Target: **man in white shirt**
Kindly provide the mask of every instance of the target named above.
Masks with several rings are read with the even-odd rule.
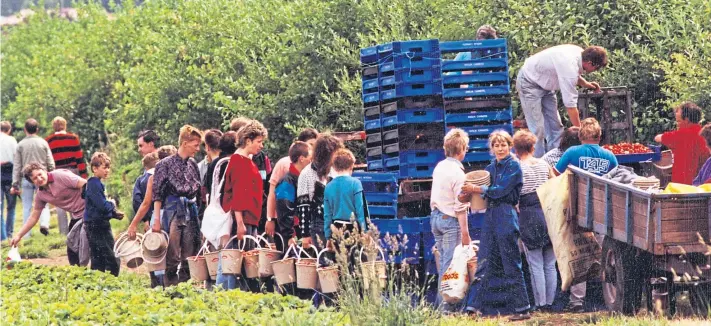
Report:
[[[11,190],[12,186],[12,177],[14,157],[17,146],[17,142],[15,138],[11,136],[12,132],[12,126],[10,122],[3,120],[0,124],[0,157],[2,194],[0,200],[0,217],[2,217],[4,212],[7,212],[4,218],[0,218],[0,240],[4,240],[9,237],[12,237],[14,226],[15,211],[17,195]]]
[[[607,65],[607,53],[604,48],[597,46],[591,46],[585,49],[575,45],[566,44],[552,47],[544,50],[528,58],[519,72],[516,85],[528,127],[538,138],[534,151],[534,156],[540,158],[548,151],[559,146],[564,128],[557,107],[557,99],[555,91],[560,90],[564,105],[567,110],[570,121],[575,126],[580,126],[580,118],[577,106],[578,93],[577,86],[600,91],[599,83],[586,81],[581,75],[599,70]]]

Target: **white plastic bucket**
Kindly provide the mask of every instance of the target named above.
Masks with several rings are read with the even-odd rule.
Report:
[[[244,248],[246,243],[246,239],[242,242],[242,246],[237,249],[222,249],[220,254],[222,258],[222,270],[223,274],[228,274],[241,275],[242,271],[242,267],[244,254]],[[228,244],[237,238],[236,235],[228,240],[227,245]],[[253,239],[252,236],[248,238]],[[247,238],[249,236],[243,236]],[[238,241],[238,247],[240,242]]]
[[[295,252],[296,248],[292,245],[285,251],[283,259],[274,261],[270,263],[273,270],[274,276],[277,284],[281,286],[292,283],[296,282],[297,278],[296,273],[296,269],[295,264],[296,258],[289,257],[289,252]]]
[[[257,239],[251,236],[245,235],[244,238],[248,238],[252,240],[257,244],[257,248],[248,251],[243,253],[243,262],[245,270],[245,278],[255,278],[259,277],[259,252],[261,248]]]
[[[318,281],[321,288],[321,293],[332,293],[337,292],[340,284],[339,270],[338,266],[334,265],[325,267],[319,267],[319,262],[320,256],[328,249],[323,249],[318,255],[316,261],[316,270],[318,274]]]
[[[299,258],[295,264],[296,268],[296,272],[297,288],[302,289],[316,289],[318,284],[318,274],[316,269],[317,265],[316,258],[312,258],[300,247],[300,252],[306,255],[309,258],[302,258],[299,254]]]
[[[142,265],[144,261],[142,255],[141,249],[141,245],[143,237],[143,234],[137,233],[135,240],[129,240],[128,235],[126,232],[120,234],[113,248],[115,257],[122,259],[126,264],[130,268],[136,268]]]
[[[209,274],[211,278],[211,279],[215,280],[217,275],[218,265],[220,257],[220,251],[216,251],[210,252],[206,250],[204,254],[205,259]]]
[[[489,186],[491,181],[489,172],[484,170],[480,170],[467,173],[466,178],[466,183],[472,184],[478,186]],[[476,211],[483,210],[487,208],[487,201],[479,194],[474,194],[470,202],[471,210]]]
[[[364,289],[369,289],[370,285],[377,280],[378,284],[381,289],[385,288],[387,282],[386,268],[385,257],[383,252],[381,248],[377,248],[383,260],[378,260],[366,262],[361,262],[361,270],[363,277],[363,281]],[[359,258],[362,258],[363,251],[364,247],[361,247]]]
[[[258,271],[260,277],[268,277],[274,275],[274,271],[271,263],[278,260],[282,258],[282,252],[273,248],[271,244],[264,237],[265,233],[257,237],[263,241],[268,245],[264,248],[259,249],[259,255],[258,259],[259,265]],[[282,245],[282,249],[284,246],[284,239],[279,233],[275,233],[280,238]]]
[[[152,272],[154,271],[165,270],[166,266],[166,262],[168,235],[165,231],[161,231],[161,233],[156,233],[163,236],[163,238],[157,238],[158,242],[165,242],[165,245],[160,245],[154,250],[150,250],[143,246],[142,247],[142,255],[144,263],[143,265],[145,266],[147,271]],[[148,232],[153,234],[153,231]],[[147,234],[143,236],[145,237]]]
[[[210,279],[209,272],[207,267],[207,263],[205,257],[201,255],[208,246],[207,240],[196,256],[192,256],[187,258],[190,274],[192,279],[197,282],[202,282]]]

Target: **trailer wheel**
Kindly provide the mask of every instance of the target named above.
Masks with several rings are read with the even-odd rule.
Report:
[[[613,239],[606,237],[603,244],[602,253],[603,266],[601,275],[603,288],[603,295],[606,305],[609,310],[625,314],[635,314],[640,306],[644,280],[643,274],[637,271],[645,269],[641,266],[635,266],[635,249]]]

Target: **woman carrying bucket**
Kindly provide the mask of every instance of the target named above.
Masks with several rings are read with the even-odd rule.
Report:
[[[481,234],[481,246],[478,255],[479,272],[483,272],[483,277],[472,286],[472,294],[469,298],[467,310],[473,313],[478,314],[492,274],[491,269],[495,266],[503,266],[504,277],[513,284],[510,294],[512,308],[516,313],[509,320],[522,320],[530,318],[529,311],[530,307],[524,283],[521,258],[518,246],[519,232],[518,218],[515,207],[518,203],[523,182],[521,166],[511,155],[511,148],[513,144],[513,138],[504,130],[499,130],[492,133],[489,138],[489,148],[496,157],[486,168],[491,178],[491,186],[477,186],[469,184],[464,185],[460,198],[468,196],[484,196],[488,205]]]
[[[169,286],[188,281],[190,276],[187,257],[195,256],[199,250],[201,238],[199,228],[196,200],[199,194],[201,186],[198,167],[193,157],[199,150],[202,137],[201,131],[189,125],[185,125],[180,129],[178,153],[161,160],[156,166],[153,182],[153,194],[154,208],[153,231],[159,233],[163,230],[168,233],[169,239],[166,257],[166,265],[164,285]],[[180,272],[177,265],[181,265]]]
[[[232,230],[237,240],[244,241],[243,236],[248,235],[256,235],[262,210],[263,196],[263,182],[259,170],[250,157],[260,152],[263,148],[263,144],[269,133],[259,121],[253,120],[237,132],[238,149],[231,157],[226,170],[224,185],[224,194],[221,199],[224,211],[232,211],[235,219]],[[218,277],[217,284],[226,289],[233,289],[239,286],[241,290],[246,291],[259,292],[259,279],[240,278],[238,283],[236,275]],[[251,250],[254,246],[253,242],[248,242],[243,250]],[[232,250],[237,241],[232,241],[227,248]],[[247,275],[244,271],[241,275]]]

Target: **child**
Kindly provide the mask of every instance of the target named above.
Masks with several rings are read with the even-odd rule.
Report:
[[[289,151],[289,158],[291,162],[288,172],[280,182],[275,189],[276,213],[277,213],[276,230],[283,238],[291,244],[296,236],[294,218],[296,211],[296,192],[300,173],[311,161],[312,149],[306,142],[297,141],[291,147]],[[286,248],[278,248],[282,250]]]
[[[352,176],[353,168],[355,162],[355,158],[351,151],[343,148],[336,151],[333,156],[332,162],[335,172],[333,180],[326,185],[324,197],[324,231],[325,239],[331,239],[331,227],[332,225],[339,229],[352,231],[353,227],[350,217],[355,214],[361,233],[366,227],[363,193],[363,187],[360,181]]]
[[[123,213],[117,211],[115,201],[106,198],[104,185],[102,184],[101,179],[106,179],[110,172],[110,167],[111,161],[107,154],[102,152],[97,152],[92,155],[90,163],[94,176],[88,179],[86,185],[86,190],[84,195],[85,203],[84,225],[90,248],[91,266],[91,270],[108,271],[116,277],[119,273],[119,263],[113,252],[114,240],[110,223],[111,218],[123,219]]]
[[[699,123],[703,116],[702,109],[692,102],[685,102],[674,109],[677,123],[677,130],[663,133],[656,136],[654,140],[670,148],[674,157],[674,163],[672,167],[672,182],[691,185],[698,172],[709,156],[709,150],[704,139],[700,134],[702,128]]]
[[[488,205],[481,234],[481,246],[477,257],[480,264],[479,270],[484,274],[479,281],[472,286],[472,295],[467,309],[475,313],[481,308],[481,301],[487,292],[488,284],[493,273],[495,266],[502,266],[504,276],[511,285],[510,290],[511,305],[516,313],[509,320],[516,321],[530,318],[530,307],[523,276],[521,256],[518,245],[519,233],[518,218],[515,207],[518,203],[523,184],[522,170],[520,164],[511,156],[511,148],[513,144],[513,139],[507,132],[499,130],[492,133],[489,138],[489,148],[496,157],[485,169],[490,173],[491,187],[466,185],[461,189],[464,194],[483,195],[488,201]]]

